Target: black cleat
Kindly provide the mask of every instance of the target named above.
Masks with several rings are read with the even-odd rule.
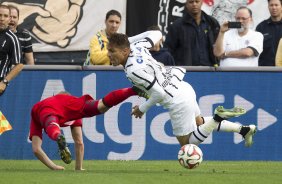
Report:
[[[59,149],[59,153],[61,158],[66,164],[70,164],[72,160],[71,154],[67,146],[64,135],[60,135],[57,140],[58,147]]]

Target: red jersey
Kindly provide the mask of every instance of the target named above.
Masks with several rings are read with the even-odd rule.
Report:
[[[37,135],[42,138],[42,130],[45,126],[41,124],[44,122],[45,118],[51,115],[57,116],[59,121],[58,123],[60,127],[73,126],[82,126],[81,118],[88,116],[83,112],[86,102],[94,99],[88,95],[84,95],[80,97],[76,97],[71,95],[65,94],[59,94],[54,96],[47,98],[35,104],[32,109],[31,115],[30,134],[30,139],[33,135]]]
[[[85,115],[83,112],[84,107],[86,102],[93,99],[92,97],[88,95],[84,95],[80,97],[76,97],[71,95],[63,94],[59,94],[54,96],[53,96],[39,102],[34,105],[32,111],[36,118],[40,119],[44,117],[41,116],[51,115],[55,115],[58,116],[60,121],[59,124],[60,126],[64,126],[64,122],[65,123],[69,121],[79,119],[84,117]]]

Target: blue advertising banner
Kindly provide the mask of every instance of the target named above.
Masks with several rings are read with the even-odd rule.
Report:
[[[205,160],[275,160],[282,161],[282,146],[280,142],[282,126],[279,120],[281,119],[282,103],[281,93],[282,89],[282,72],[188,72],[184,78],[196,89],[197,97],[203,116],[212,116],[214,109],[219,105],[224,105],[225,107],[242,106],[248,111],[244,116],[230,120],[246,125],[253,124],[257,125],[258,131],[254,138],[255,144],[250,148],[244,147],[244,141],[239,134],[227,132],[214,132],[200,147],[203,151]],[[62,90],[66,90],[77,96],[89,94],[98,100],[112,90],[131,86],[123,71],[34,71],[24,70],[9,86],[4,95],[0,97],[0,109],[13,127],[13,130],[3,133],[0,137],[0,159],[35,159],[31,149],[31,144],[28,138],[29,131],[30,113],[33,104]],[[136,119],[130,115],[133,106],[141,103],[145,99],[134,96],[111,109],[105,114],[83,120],[83,132],[85,147],[85,159],[138,160],[175,160],[180,147],[175,137],[173,136],[168,113],[162,107],[156,106],[149,110],[142,119]],[[52,159],[59,159],[56,143],[44,135],[43,140],[43,148]],[[74,155],[74,147],[69,126],[62,129]]]

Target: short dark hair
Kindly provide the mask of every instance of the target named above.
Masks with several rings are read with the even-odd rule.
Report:
[[[129,39],[128,41],[128,36],[124,34],[120,33],[114,33],[109,39],[109,45],[111,45],[115,46],[119,48],[129,48],[130,46]]]
[[[282,4],[282,0],[280,0],[281,6]],[[268,4],[270,1],[271,0],[268,0]]]
[[[10,5],[8,5],[8,6],[11,12],[12,9],[15,9],[17,12],[19,18],[19,10],[16,6]]]
[[[121,20],[121,16],[120,12],[119,12],[116,10],[111,10],[107,12],[106,16],[106,20],[111,16],[115,15],[119,17]]]
[[[157,30],[161,31],[160,27],[157,25],[151,25],[153,26],[149,26],[147,29],[147,31],[153,30]]]
[[[244,9],[248,10],[248,11],[250,15],[251,18],[252,16],[252,12],[250,8],[249,10],[249,8],[245,6],[242,6],[238,8],[236,12],[238,12],[240,10]]]

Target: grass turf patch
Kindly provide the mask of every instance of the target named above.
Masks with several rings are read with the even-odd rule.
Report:
[[[126,184],[139,183],[146,184],[150,183],[157,184],[171,183],[175,184],[179,183],[216,184],[231,184],[250,183],[263,184],[268,183],[275,184],[281,183],[282,173],[282,162],[245,161],[205,161],[197,168],[193,170],[188,170],[181,167],[177,161],[110,161],[90,160],[84,161],[84,165],[85,171],[74,171],[74,161],[69,165],[64,164],[62,161],[54,161],[58,164],[65,166],[66,170],[62,171],[54,171],[50,170],[37,160],[0,160],[0,184],[54,184],[79,184],[90,183],[105,184],[109,183],[120,184]]]

